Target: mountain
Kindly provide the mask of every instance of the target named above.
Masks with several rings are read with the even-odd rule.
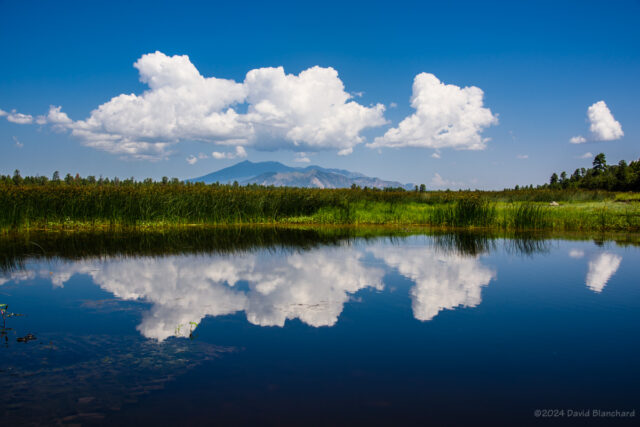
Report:
[[[337,169],[324,168],[317,166],[309,166],[302,168],[290,167],[278,162],[256,162],[244,161],[234,165],[197,178],[188,179],[189,182],[203,182],[208,184],[218,182],[225,184],[237,181],[242,185],[251,184],[257,184],[267,186],[284,186],[318,188],[348,188],[355,184],[361,187],[372,187],[376,188],[393,187],[414,188],[411,184],[404,184],[393,181],[387,181],[373,177],[368,177],[360,173]]]

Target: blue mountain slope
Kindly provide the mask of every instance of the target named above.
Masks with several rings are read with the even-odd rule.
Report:
[[[247,160],[234,165],[203,176],[187,180],[190,182],[203,182],[207,184],[218,182],[223,183],[229,183],[235,181],[242,182],[261,174],[272,172],[278,173],[295,171],[299,169],[290,167],[278,162],[269,161],[265,162],[259,162],[255,163]]]
[[[324,168],[317,166],[309,166],[302,168],[290,167],[278,162],[256,162],[244,161],[204,176],[187,180],[191,182],[203,182],[208,184],[217,182],[224,183],[230,183],[237,181],[243,185],[250,184],[317,188],[347,188],[354,184],[363,187],[367,186],[376,188],[393,187],[403,187],[407,189],[414,188],[409,184],[405,185],[398,182],[381,180],[381,179],[368,177],[360,173],[337,169]]]

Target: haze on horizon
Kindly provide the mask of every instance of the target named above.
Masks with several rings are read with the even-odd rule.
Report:
[[[639,158],[637,112],[640,32],[635,22],[640,11],[638,2],[598,3],[568,2],[562,4],[539,2],[526,4],[461,2],[452,6],[396,2],[391,8],[383,2],[328,3],[322,10],[281,1],[270,8],[257,2],[240,11],[230,5],[192,4],[176,9],[169,3],[52,4],[25,2],[0,5],[0,41],[7,66],[0,68],[0,173],[9,174],[19,168],[24,175],[51,175],[54,170],[85,175],[194,178],[247,159],[346,169],[391,181],[425,183],[430,188],[474,188],[493,189],[546,182],[551,172],[590,166],[593,155],[604,151],[610,163]]]

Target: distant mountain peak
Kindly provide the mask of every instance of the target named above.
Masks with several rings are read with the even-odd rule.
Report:
[[[243,185],[250,184],[255,184],[267,186],[283,186],[317,188],[348,188],[355,184],[361,187],[383,188],[388,187],[402,187],[408,189],[413,188],[413,185],[391,181],[387,181],[373,177],[368,177],[363,174],[346,170],[325,168],[314,165],[303,167],[290,167],[276,161],[254,162],[246,160],[203,176],[186,180],[190,182],[203,182],[207,184],[218,182],[224,184],[236,181]]]

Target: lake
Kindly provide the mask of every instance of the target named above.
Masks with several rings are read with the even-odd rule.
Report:
[[[539,418],[586,418],[595,423],[637,422],[640,376],[640,247],[624,241],[527,236],[500,237],[469,233],[447,234],[355,235],[348,232],[280,231],[231,231],[143,236],[112,235],[20,236],[4,241],[0,277],[0,303],[8,304],[0,345],[1,415],[4,424],[17,424],[300,425],[373,424],[390,425],[495,424],[516,425],[545,423]]]

